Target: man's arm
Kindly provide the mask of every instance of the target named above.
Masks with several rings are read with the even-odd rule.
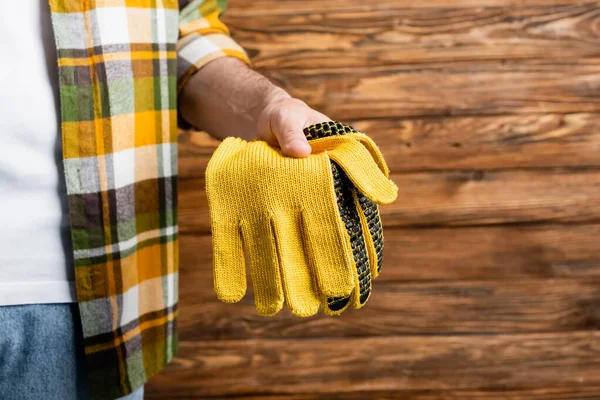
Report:
[[[210,62],[192,76],[181,90],[179,97],[179,110],[184,119],[196,127],[206,131],[219,138],[238,136],[250,141],[257,138],[279,146],[286,155],[297,157],[309,156],[311,149],[302,131],[307,126],[330,119],[309,107],[304,102],[293,98],[283,90],[258,73],[252,70],[239,60],[231,57],[222,57]]]
[[[246,64],[250,63],[246,53],[230,36],[228,28],[221,22],[220,17],[226,7],[226,0],[179,0],[180,13],[179,20],[179,38],[177,46],[178,92],[179,113],[185,121],[218,137],[237,136],[249,140],[257,138],[281,147],[285,155],[301,157],[310,155],[310,148],[302,132],[303,127],[329,119],[297,99],[293,99],[283,90],[272,84],[268,79],[253,71]]]

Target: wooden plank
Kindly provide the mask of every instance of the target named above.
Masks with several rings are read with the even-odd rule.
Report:
[[[510,388],[531,389],[549,387],[579,387],[600,385],[600,332],[505,335],[487,335],[365,338],[338,340],[265,340],[190,342],[181,342],[179,356],[160,374],[155,377],[147,390],[155,395],[162,393],[173,396],[198,395],[250,395],[300,393],[342,393],[362,391],[504,389]]]
[[[593,169],[571,170],[551,170],[473,171],[453,171],[449,172],[393,174],[392,178],[400,189],[397,202],[381,208],[382,218],[386,227],[401,226],[470,226],[474,225],[543,222],[574,222],[595,221],[600,218],[600,170]],[[203,179],[180,180],[179,189],[179,220],[181,232],[206,233],[210,231],[207,202]]]
[[[201,394],[179,396],[167,394],[160,390],[156,390],[152,379],[148,385],[145,397],[151,399],[230,399],[259,400],[393,400],[406,400],[591,400],[600,398],[600,386],[554,387],[538,389],[507,389],[485,390],[433,390],[411,391],[364,391],[345,393],[308,394],[300,393],[282,395],[252,396],[245,395],[237,396],[205,396]]]
[[[357,121],[352,125],[373,137],[380,147],[391,169],[396,172],[461,169],[502,169],[538,167],[600,166],[600,135],[597,130],[600,125],[600,114],[585,114],[557,114],[448,118],[425,118],[410,120],[375,120]]]
[[[213,153],[221,141],[210,136],[205,132],[191,130],[187,131],[180,130],[178,133],[178,174],[179,178],[202,178],[204,176],[208,162]]]
[[[310,319],[293,318],[286,310],[274,318],[265,319],[255,314],[251,292],[239,305],[223,304],[217,300],[212,288],[212,264],[210,236],[181,235],[181,282],[180,287],[181,315],[179,324],[184,340],[203,339],[274,337],[383,335],[407,333],[465,332],[566,330],[598,327],[599,321],[598,279],[600,275],[600,258],[596,243],[600,233],[600,225],[572,225],[558,226],[518,226],[449,229],[391,229],[386,232],[386,262],[382,275],[375,282],[375,291],[366,308],[357,312],[349,311],[340,318],[317,317]],[[423,280],[446,280],[433,283],[415,283]],[[583,278],[579,280],[551,279],[562,277]]]
[[[516,280],[524,279],[573,278],[600,278],[600,253],[597,248],[600,235],[600,224],[587,225],[495,226],[490,227],[426,229],[405,229],[391,228],[385,230],[385,260],[383,272],[377,281],[404,282],[442,280],[477,280],[500,279]],[[182,234],[180,244],[182,274],[188,276],[191,287],[196,285],[212,293],[212,264],[211,239],[210,235]],[[187,283],[182,282],[185,289]]]
[[[454,1],[451,8],[419,8],[412,5],[408,8],[395,2],[386,7],[375,5],[365,7],[364,1],[358,9],[353,1],[347,1],[348,6],[340,8],[323,1],[327,10],[320,13],[306,12],[306,7],[289,10],[281,1],[260,8],[242,9],[233,4],[226,20],[236,39],[252,56],[256,68],[286,68],[345,67],[349,65],[376,66],[387,64],[445,61],[534,58],[567,59],[600,55],[599,40],[595,26],[600,5],[593,2],[547,6],[516,5],[456,7]]]
[[[206,340],[280,338],[344,338],[362,336],[387,336],[403,334],[430,335],[461,333],[492,333],[557,332],[600,328],[600,279],[575,280],[571,279],[550,280],[452,281],[429,283],[402,283],[376,280],[370,300],[362,310],[348,310],[342,316],[334,318],[322,314],[309,318],[297,318],[286,309],[270,319],[262,317],[256,313],[251,290],[239,304],[224,304],[217,299],[212,289],[212,280],[197,279],[202,273],[197,274],[182,268],[180,291],[181,310],[179,324],[181,339],[189,341]]]
[[[383,219],[391,226],[453,225],[457,226],[464,225],[545,222],[568,222],[597,220],[600,216],[600,170],[548,170],[526,171],[500,171],[488,172],[476,171],[464,172],[400,174],[392,176],[400,189],[399,201],[382,209]]]
[[[600,114],[540,114],[507,116],[441,117],[406,119],[363,120],[353,121],[352,125],[371,136],[380,147],[392,172],[405,172],[458,169],[504,169],[534,167],[553,167],[600,166],[600,135],[597,130],[600,125]],[[181,133],[179,143],[179,172],[181,178],[196,178],[203,177],[209,159],[220,142],[203,132],[188,131]]]
[[[462,61],[439,63],[370,66],[352,65],[342,68],[308,68],[296,69],[276,68],[268,69],[263,72],[292,94],[335,120],[346,120],[427,116],[487,115],[510,114],[600,112],[600,98],[597,91],[600,86],[600,59],[594,58],[569,60],[526,60]]]
[[[236,16],[260,17],[274,15],[290,15],[315,14],[337,12],[363,12],[367,14],[372,11],[383,10],[391,11],[399,9],[404,9],[408,10],[416,8],[447,9],[487,7],[499,7],[503,8],[512,7],[519,8],[533,6],[540,6],[550,8],[556,8],[564,6],[572,6],[584,4],[597,4],[597,2],[588,0],[479,0],[432,0],[425,2],[415,2],[411,0],[380,0],[376,2],[367,2],[359,0],[329,0],[325,2],[317,0],[288,0],[284,1],[274,0],[230,0],[227,16],[231,17]]]

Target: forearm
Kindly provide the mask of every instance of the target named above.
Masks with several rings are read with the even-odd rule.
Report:
[[[250,141],[258,136],[258,125],[261,114],[269,104],[280,99],[291,98],[285,91],[271,83],[268,79],[247,67],[242,61],[229,57],[223,57],[209,63],[193,75],[181,92],[179,98],[179,109],[182,116],[195,127],[208,132],[215,137],[222,138],[230,136],[237,136]]]
[[[261,75],[253,71],[240,61],[229,57],[223,57],[210,62],[194,74],[186,84],[179,96],[179,110],[184,119],[196,127],[206,131],[218,138],[236,136],[248,140],[260,139],[281,148],[284,154],[295,157],[307,157],[311,152],[311,148],[303,133],[303,129],[309,125],[330,120],[327,116],[311,108],[300,100],[290,97],[283,89],[279,88]]]

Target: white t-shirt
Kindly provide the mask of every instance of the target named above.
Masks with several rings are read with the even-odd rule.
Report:
[[[0,15],[0,175],[0,305],[76,302],[73,267],[71,260],[66,194],[62,169],[60,134],[57,60],[49,8],[47,0],[4,1]]]

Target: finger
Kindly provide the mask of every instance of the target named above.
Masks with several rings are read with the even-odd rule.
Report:
[[[256,308],[259,314],[265,316],[272,316],[281,310],[284,301],[284,297],[279,269],[279,263],[275,241],[270,220],[266,219],[260,223],[250,224],[244,221],[241,225],[242,236],[247,253],[250,266],[250,272],[253,284]]]
[[[278,254],[280,265],[283,288],[286,302],[292,313],[298,316],[305,317],[315,315],[318,311],[320,307],[320,303],[316,289],[316,284],[313,280],[305,252],[301,228],[301,221],[300,216],[279,215],[273,221]]]
[[[247,286],[242,241],[239,226],[234,224],[219,224],[214,222],[211,224],[212,232],[213,263],[214,279],[214,289],[219,299],[224,302],[231,303],[240,301],[245,295]]]
[[[319,123],[331,123],[332,121],[330,118],[323,114],[315,110],[311,109],[310,110],[309,115],[308,115],[304,125],[302,126],[303,130],[308,127]]]

